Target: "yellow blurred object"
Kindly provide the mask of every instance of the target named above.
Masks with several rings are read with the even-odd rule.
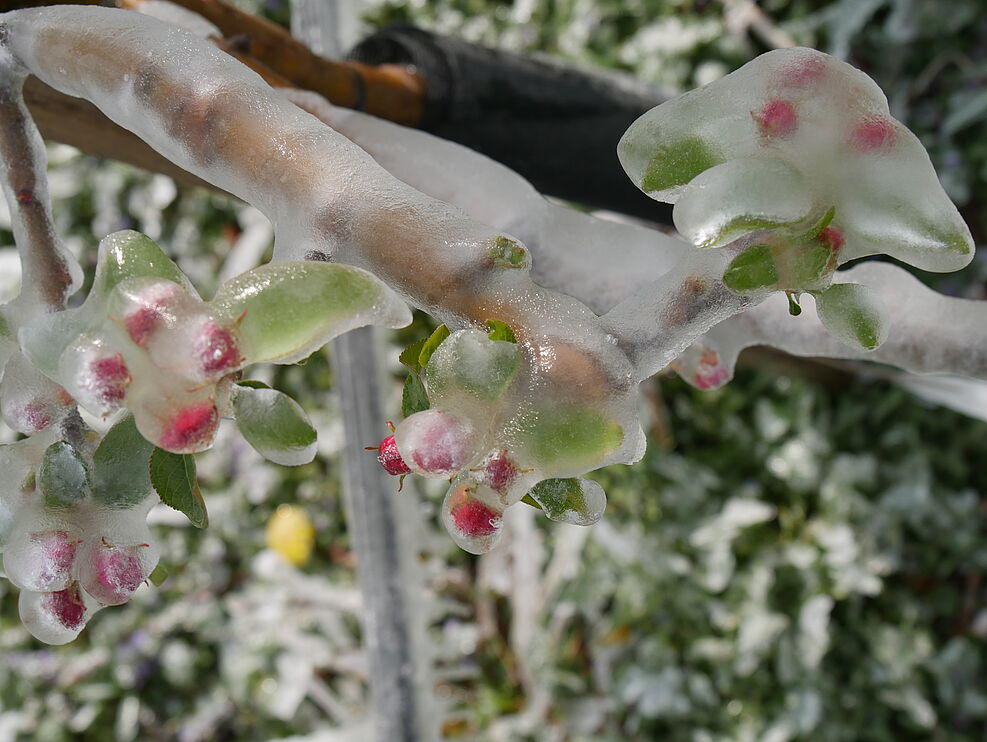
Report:
[[[284,504],[279,506],[269,521],[266,528],[266,542],[269,548],[277,552],[289,562],[298,567],[304,566],[309,560],[314,546],[315,530],[309,517],[304,510],[294,506]]]

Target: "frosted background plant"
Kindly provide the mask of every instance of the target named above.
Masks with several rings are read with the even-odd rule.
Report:
[[[630,691],[629,690],[629,692],[630,692]]]

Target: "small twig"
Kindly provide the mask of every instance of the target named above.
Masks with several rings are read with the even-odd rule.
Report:
[[[62,309],[75,287],[71,259],[61,246],[52,220],[46,173],[46,160],[41,136],[26,108],[22,95],[24,77],[15,69],[0,70],[0,158],[4,192],[9,206],[15,240],[21,255],[23,278],[21,295],[29,302],[36,299],[52,312]],[[5,30],[0,26],[0,41]]]

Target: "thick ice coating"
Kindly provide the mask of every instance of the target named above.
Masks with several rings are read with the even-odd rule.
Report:
[[[652,198],[676,204],[674,215],[677,228],[698,246],[714,246],[755,230],[785,226],[793,229],[817,220],[832,208],[836,211],[831,226],[843,236],[838,262],[881,252],[929,271],[952,271],[965,266],[973,256],[973,241],[968,229],[941,187],[924,147],[912,133],[890,115],[885,95],[871,79],[847,64],[809,48],[770,51],[716,82],[658,106],[633,123],[617,147],[620,160],[631,179]]]
[[[383,460],[390,470],[453,479],[442,515],[456,542],[472,552],[490,549],[500,533],[502,511],[528,493],[549,517],[572,523],[593,523],[606,505],[602,488],[578,475],[606,464],[633,461],[643,454],[644,438],[637,420],[636,383],[675,359],[711,387],[727,379],[733,362],[714,337],[719,323],[757,306],[771,290],[816,292],[822,322],[846,342],[870,349],[888,333],[875,294],[831,282],[840,261],[880,251],[937,271],[959,267],[969,259],[970,235],[943,194],[917,140],[889,116],[885,98],[863,74],[813,51],[792,50],[770,54],[717,84],[655,109],[631,129],[620,149],[625,168],[647,192],[676,202],[675,221],[692,242],[717,249],[696,251],[671,238],[549,206],[519,177],[464,150],[354,114],[320,113],[367,147],[405,182],[392,178],[366,152],[268,88],[260,78],[208,44],[152,19],[100,8],[61,7],[4,14],[6,63],[14,81],[29,71],[61,91],[86,98],[180,166],[259,207],[277,226],[276,263],[237,277],[204,303],[161,251],[133,233],[114,236],[104,249],[93,293],[81,309],[48,316],[20,334],[30,361],[98,415],[128,406],[146,438],[174,452],[196,451],[210,444],[233,372],[247,362],[296,360],[356,323],[400,324],[408,318],[399,296],[439,318],[452,330],[421,370],[430,406],[400,424]],[[88,455],[59,448],[48,456],[50,469],[72,485],[50,519],[7,529],[22,548],[49,555],[40,575],[22,569],[21,581],[50,592],[25,592],[25,613],[60,637],[86,615],[88,599],[110,604],[128,596],[150,553],[132,534],[75,542],[71,512],[106,490],[78,473]],[[15,522],[28,488],[0,503]],[[491,319],[510,329],[510,341],[487,336]],[[470,214],[416,191],[412,185],[465,207]],[[312,447],[303,430],[297,450]]]
[[[146,524],[147,513],[157,499],[147,484],[129,493],[112,486],[113,477],[108,477],[94,436],[79,436],[81,420],[63,419],[25,440],[0,447],[0,467],[5,474],[0,481],[0,547],[8,580],[21,589],[20,614],[25,627],[37,638],[51,644],[63,644],[75,638],[92,615],[102,607],[126,602],[155,569],[159,553]]]
[[[455,328],[477,327],[496,319],[514,329],[521,368],[506,394],[513,400],[495,445],[538,465],[540,476],[569,476],[610,463],[634,461],[642,455],[645,441],[636,416],[635,374],[627,357],[591,310],[576,300],[536,286],[530,279],[530,257],[521,242],[393,179],[363,151],[268,88],[259,77],[209,45],[165,24],[129,13],[94,8],[49,8],[8,13],[9,49],[16,61],[58,90],[90,99],[115,121],[133,130],[175,163],[260,207],[277,226],[276,253],[279,260],[312,257],[366,268],[409,300]]]
[[[192,453],[210,446],[218,426],[220,410],[228,408],[231,375],[250,363],[265,361],[285,363],[302,359],[340,333],[368,323],[401,326],[411,319],[406,305],[391,289],[363,269],[317,262],[288,262],[259,267],[224,283],[212,301],[203,302],[174,263],[148,238],[131,230],[111,234],[101,241],[93,290],[80,308],[46,315],[20,331],[21,343],[33,362],[89,412],[104,417],[125,406],[133,411],[140,431],[156,445],[177,453]]]

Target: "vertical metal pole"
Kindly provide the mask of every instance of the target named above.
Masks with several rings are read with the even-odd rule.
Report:
[[[357,560],[357,573],[364,600],[363,629],[369,660],[374,722],[377,742],[424,742],[437,739],[437,719],[428,710],[432,703],[429,659],[425,639],[422,598],[423,587],[414,546],[414,526],[419,516],[413,491],[396,492],[396,481],[384,472],[363,447],[380,439],[385,413],[382,409],[376,348],[376,333],[373,328],[361,328],[337,338],[331,345],[335,387],[340,397],[345,433],[343,485],[349,532]]]
[[[357,563],[357,573],[364,603],[362,622],[368,663],[376,742],[431,742],[438,739],[438,720],[433,708],[431,664],[426,637],[423,604],[424,587],[415,549],[415,526],[421,517],[413,488],[407,487],[399,496],[395,479],[386,474],[364,447],[378,442],[385,434],[384,422],[387,417],[382,404],[383,372],[378,360],[379,332],[368,326],[342,335],[330,344],[335,389],[340,398],[345,434],[342,486],[349,534]],[[318,54],[338,56],[356,40],[348,34],[356,34],[359,0],[292,0],[292,32]]]

